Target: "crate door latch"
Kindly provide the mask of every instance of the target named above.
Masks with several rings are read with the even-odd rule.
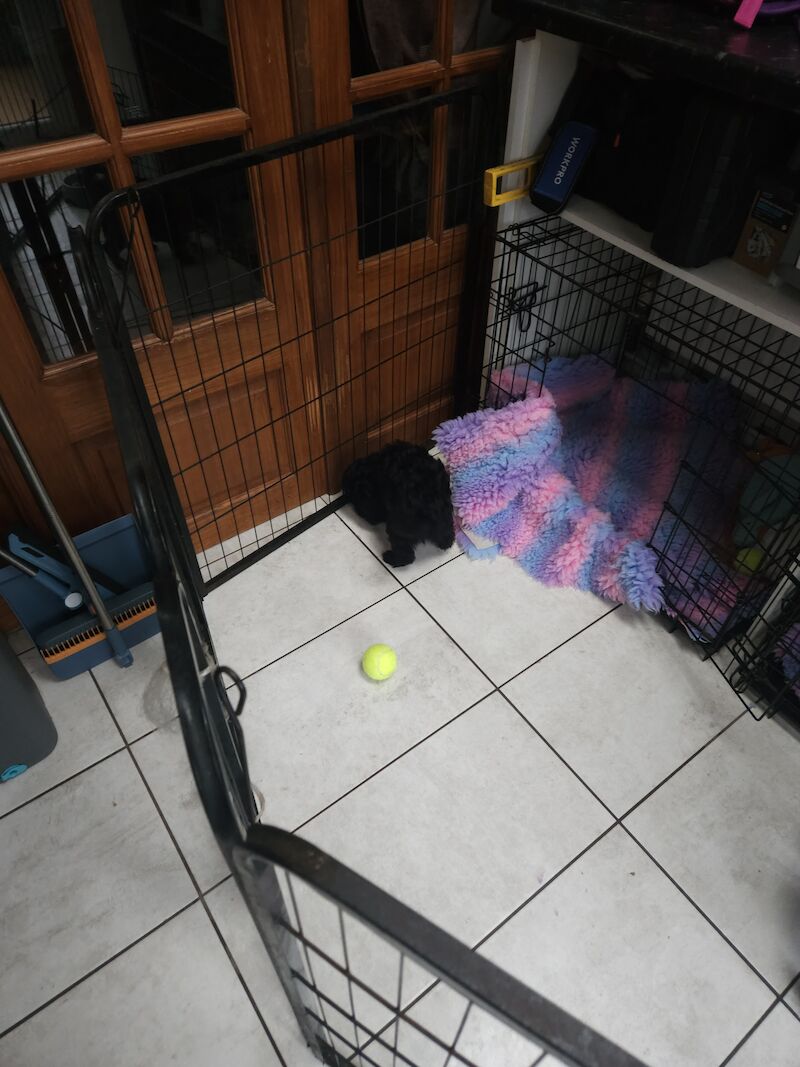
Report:
[[[524,159],[486,169],[484,173],[483,196],[484,203],[490,207],[496,207],[525,197],[528,193],[533,180],[535,170],[542,157],[541,154]],[[517,172],[522,172],[522,179],[520,184],[515,188],[502,192],[497,189],[501,179]]]

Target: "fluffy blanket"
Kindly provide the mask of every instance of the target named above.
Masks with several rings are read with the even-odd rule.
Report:
[[[442,424],[434,435],[452,477],[454,508],[463,527],[495,542],[499,551],[515,559],[533,577],[549,585],[573,586],[650,611],[666,610],[681,617],[695,637],[712,641],[738,608],[746,580],[719,564],[717,547],[731,525],[737,497],[745,471],[733,447],[734,398],[721,383],[641,382],[615,377],[613,368],[596,356],[553,360],[548,364],[545,390],[527,397],[527,368],[511,367],[495,373],[487,400],[497,405]],[[668,499],[673,511],[661,516]]]

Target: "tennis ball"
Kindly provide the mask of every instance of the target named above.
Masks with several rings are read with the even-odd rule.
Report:
[[[370,679],[378,681],[386,680],[395,672],[397,665],[397,655],[391,647],[385,644],[374,644],[364,652],[361,663],[363,671]]]
[[[764,560],[765,552],[757,546],[749,549],[743,549],[737,554],[735,562],[737,571],[744,574],[753,574],[757,572]]]

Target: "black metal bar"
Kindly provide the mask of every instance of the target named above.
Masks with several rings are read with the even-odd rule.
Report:
[[[27,450],[4,404],[0,398],[0,431],[17,463],[30,490],[60,545],[68,561],[81,583],[116,658],[122,663],[126,653],[130,656],[113,619],[97,589],[94,581],[39,475]]]
[[[456,100],[474,94],[474,86],[465,86],[382,109],[378,115],[369,114],[265,146],[244,151],[220,159],[190,167],[109,193],[96,204],[87,220],[86,231],[89,244],[98,246],[104,217],[111,209],[121,207],[142,193],[199,176],[207,178],[211,175],[237,171],[341,139],[375,127],[376,118],[383,120],[400,117],[422,109],[431,109],[451,104]]]
[[[293,979],[293,972],[303,973],[303,963],[294,938],[288,933],[289,919],[282,893],[273,866],[266,863],[254,864],[251,859],[235,865],[235,875],[283,988],[302,1034],[309,1045],[319,1053],[320,1045],[324,1038],[323,1027],[311,1025],[309,1009],[301,994],[301,986]]]

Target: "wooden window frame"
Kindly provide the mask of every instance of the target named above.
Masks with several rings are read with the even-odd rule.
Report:
[[[312,124],[319,126],[345,121],[352,117],[354,106],[421,89],[435,93],[448,90],[456,80],[474,74],[497,70],[513,56],[514,43],[456,54],[452,51],[454,0],[439,0],[434,34],[433,59],[352,78],[349,43],[349,0],[284,0],[287,22],[294,44],[296,96],[313,101],[313,108],[308,106],[298,113],[298,128],[308,130]],[[442,107],[435,110],[431,132],[431,158],[427,239],[439,243],[444,232],[447,149],[448,107]]]
[[[287,0],[254,5],[250,0],[225,0],[229,49],[237,107],[128,126],[122,126],[91,0],[60,0],[95,127],[95,133],[0,152],[0,183],[99,163],[105,166],[113,189],[134,184],[132,157],[238,136],[247,148],[290,137],[297,131],[349,119],[354,105],[425,87],[434,92],[448,89],[456,78],[499,68],[510,55],[513,45],[452,54],[453,0],[440,0],[434,38],[434,59],[355,78],[350,77],[348,0]],[[132,256],[154,339],[169,340],[174,331],[161,274],[145,220],[140,218],[133,236]],[[444,198],[447,146],[447,107],[435,112],[431,134],[430,204],[427,240],[439,241],[444,231]],[[263,262],[268,262],[264,205],[258,175],[250,174],[251,205]],[[265,53],[277,67],[274,92],[252,73]],[[57,374],[69,367],[97,358],[90,354],[43,366],[43,374]],[[294,49],[293,100],[288,92],[289,78],[283,41],[302,41]],[[302,115],[302,98],[310,102]]]
[[[60,0],[84,89],[95,126],[95,133],[0,152],[0,183],[95,164],[105,165],[112,188],[120,189],[135,183],[132,157],[238,136],[250,147],[291,136],[294,130],[291,102],[285,93],[267,93],[263,83],[256,86],[248,83],[247,48],[272,42],[271,57],[280,70],[275,78],[289,84],[281,46],[284,36],[283,13],[279,4],[254,5],[246,0],[225,0],[229,51],[237,106],[131,126],[122,126],[91,0]],[[163,282],[145,220],[141,216],[133,233],[132,257],[154,339],[169,340],[174,333]],[[263,201],[257,176],[250,175],[251,204],[260,247],[265,263],[266,235]],[[43,375],[49,376],[96,359],[93,353],[71,357],[52,365],[43,365]]]

